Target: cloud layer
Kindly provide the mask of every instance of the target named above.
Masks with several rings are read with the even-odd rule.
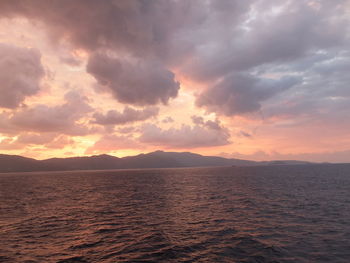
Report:
[[[159,111],[159,108],[155,107],[148,107],[141,110],[136,110],[132,108],[126,106],[122,112],[120,112],[113,110],[108,111],[105,115],[100,113],[96,113],[93,115],[94,119],[92,122],[97,124],[104,125],[122,125],[135,122],[142,121],[149,119],[149,118],[157,116]]]
[[[7,113],[2,113],[0,116],[0,132],[10,134],[15,134],[22,131],[44,132],[52,132],[70,135],[84,135],[89,133],[89,128],[79,122],[79,120],[92,110],[85,100],[87,99],[72,91],[65,94],[65,103],[55,106],[48,106],[43,104],[39,104],[28,107],[21,108],[11,114]]]
[[[311,134],[318,130],[322,124],[341,131],[342,137],[336,139],[332,147],[344,150],[350,148],[350,139],[345,134],[350,125],[349,119],[350,109],[349,72],[350,66],[350,0],[315,0],[295,1],[273,0],[194,0],[190,1],[168,0],[95,1],[91,0],[1,0],[0,5],[0,21],[26,21],[46,33],[47,39],[42,39],[51,49],[48,53],[44,44],[39,51],[33,43],[0,44],[0,137],[3,147],[12,148],[24,141],[40,141],[36,133],[58,133],[64,136],[90,136],[86,141],[93,153],[99,149],[112,150],[117,146],[137,148],[141,145],[169,148],[193,148],[225,146],[253,148],[270,136],[276,136],[284,126],[294,131],[302,124],[309,129]],[[41,102],[40,91],[47,92],[42,85],[43,81],[49,81],[54,93]],[[63,80],[70,83],[74,73],[82,75],[74,85],[62,85]],[[65,101],[58,103],[56,98],[66,93]],[[49,68],[53,66],[51,79],[47,80]],[[6,43],[12,37],[2,37]],[[133,127],[113,127],[128,124]],[[269,130],[269,134],[261,132],[264,128]],[[65,71],[65,76],[54,77]]]
[[[230,136],[226,128],[222,127],[218,121],[204,121],[202,117],[194,116],[193,118],[194,126],[187,125],[183,125],[179,128],[163,129],[155,125],[150,124],[142,126],[141,135],[139,139],[141,142],[166,148],[183,148],[188,149],[193,148],[206,147],[221,146],[229,144],[229,140]]]
[[[267,81],[259,67],[270,66],[268,74],[272,74],[279,66],[295,63],[306,58],[321,60],[323,55],[331,50],[346,50],[349,43],[349,19],[347,13],[350,2],[346,0],[292,1],[267,0],[247,1],[230,0],[212,1],[141,1],[137,0],[123,1],[86,1],[82,0],[70,1],[55,1],[36,0],[32,2],[20,0],[13,1],[5,0],[0,3],[0,15],[7,17],[15,17],[20,16],[43,22],[49,36],[57,42],[68,42],[77,48],[85,49],[90,55],[87,70],[97,81],[119,101],[126,104],[143,105],[166,103],[177,96],[180,87],[171,68],[175,68],[180,73],[198,81],[208,83],[208,89],[202,92],[196,103],[220,114],[232,115],[259,110],[261,106],[261,101],[280,92],[281,88],[277,84],[273,85],[266,92],[266,84],[256,86],[257,82]],[[281,75],[287,75],[294,70],[290,68]],[[221,107],[222,96],[228,97]],[[215,98],[207,99],[214,94]]]
[[[93,54],[89,59],[87,67],[87,72],[93,75],[102,87],[103,87],[112,93],[117,100],[123,103],[139,105],[150,105],[160,103],[167,104],[168,100],[177,96],[179,88],[179,83],[174,79],[175,75],[160,64],[152,61],[142,61],[130,62],[116,58],[112,58],[104,54]]]
[[[205,107],[210,111],[218,112],[229,116],[234,115],[238,115],[257,111],[261,109],[261,102],[292,87],[297,84],[301,83],[301,79],[298,77],[284,77],[278,80],[258,78],[252,76],[237,74],[232,74],[221,82],[199,95],[196,104],[201,107]]]
[[[0,44],[0,107],[13,109],[19,106],[24,101],[26,97],[36,94],[40,89],[40,83],[44,75],[44,70],[41,61],[41,56],[38,50],[23,48],[4,44]]]

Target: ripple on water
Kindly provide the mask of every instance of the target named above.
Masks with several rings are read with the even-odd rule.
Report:
[[[71,262],[249,262],[269,263],[274,262],[333,262],[350,262],[350,194],[350,165],[320,165],[318,166],[250,167],[142,170],[128,171],[38,173],[0,175],[0,262],[25,262],[29,263],[44,262],[66,263]]]

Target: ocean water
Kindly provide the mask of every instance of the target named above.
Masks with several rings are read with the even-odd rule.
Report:
[[[350,262],[350,165],[317,165],[311,166],[237,167],[103,171],[46,172],[34,173],[0,174],[0,262],[148,262],[346,262]]]

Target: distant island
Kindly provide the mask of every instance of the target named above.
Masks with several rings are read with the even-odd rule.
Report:
[[[0,154],[0,172],[18,172],[41,171],[57,171],[80,170],[97,170],[120,169],[155,168],[197,167],[239,166],[275,165],[311,164],[303,161],[268,161],[260,162],[237,159],[231,159],[213,156],[204,156],[188,152],[172,152],[156,151],[150,153],[120,158],[104,154],[84,157],[54,158],[43,160],[38,160],[15,155],[8,155]]]

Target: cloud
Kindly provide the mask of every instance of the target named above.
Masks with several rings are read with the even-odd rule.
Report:
[[[125,107],[123,111],[124,112],[120,112],[113,110],[108,111],[105,115],[100,113],[96,113],[93,115],[94,121],[93,119],[92,123],[103,125],[122,125],[139,121],[143,121],[153,117],[157,116],[159,111],[159,108],[155,107],[148,107],[141,110],[136,110],[132,108],[128,107]]]
[[[7,133],[16,133],[24,131],[41,132],[46,132],[50,133],[55,132],[75,136],[88,134],[91,130],[87,127],[79,122],[80,119],[86,116],[92,109],[87,103],[87,99],[76,92],[72,91],[65,94],[65,103],[57,106],[48,106],[43,104],[39,104],[28,107],[24,107],[12,113],[2,113],[0,116],[0,121],[5,125],[0,128],[0,132]]]
[[[21,144],[16,143],[16,140],[12,138],[6,138],[1,140],[0,141],[0,149],[3,150],[18,150],[23,149],[23,145]]]
[[[138,61],[134,62],[110,57],[105,54],[95,54],[90,57],[87,67],[87,72],[94,76],[101,86],[105,88],[112,93],[117,100],[123,103],[138,105],[150,105],[160,103],[167,104],[168,100],[177,96],[180,85],[175,79],[175,75],[170,71],[165,68],[159,63],[152,61]]]
[[[162,120],[162,123],[173,123],[174,121],[174,119],[172,117],[168,116],[166,117]]]
[[[41,145],[49,143],[53,141],[58,135],[53,133],[40,134],[36,133],[23,133],[18,136],[16,142],[25,145],[33,145],[31,144],[37,145]]]
[[[43,134],[33,133],[21,133],[15,138],[6,138],[0,141],[0,150],[23,150],[28,149],[34,147],[43,147],[49,149],[61,149],[68,145],[71,145],[75,142],[69,137],[64,135],[60,135],[56,133],[47,133]]]
[[[191,115],[192,122],[196,125],[202,126],[207,128],[209,129],[223,131],[225,130],[225,128],[221,126],[220,122],[217,118],[215,121],[209,120],[205,121],[203,117],[195,115],[193,115],[192,117]]]
[[[0,114],[0,133],[9,134],[13,134],[16,129],[10,121],[10,114],[7,112],[3,112],[1,113]]]
[[[209,66],[211,70],[204,70],[203,73],[229,71],[235,69],[246,69],[260,64],[278,60],[283,61],[305,55],[309,49],[331,47],[344,41],[346,26],[346,0],[322,1],[315,2],[303,1],[273,1],[269,0],[249,1],[232,0],[210,1],[164,1],[160,0],[148,1],[133,0],[127,1],[116,1],[56,0],[52,1],[40,0],[33,2],[22,0],[2,0],[0,4],[0,14],[6,17],[24,16],[30,19],[42,21],[52,39],[68,41],[77,47],[92,51],[104,48],[118,50],[136,57],[157,58],[163,61],[190,61],[193,67]],[[193,53],[199,59],[191,60]]]
[[[75,67],[80,66],[82,63],[82,61],[71,55],[64,55],[60,57],[60,62],[64,63],[70,66]]]
[[[260,110],[261,106],[261,102],[275,95],[288,89],[301,82],[300,77],[284,77],[280,79],[268,79],[258,78],[253,76],[240,74],[231,74],[231,75],[213,87],[200,94],[196,102],[197,106],[204,107],[209,111],[217,112],[229,116],[250,113]]]
[[[209,36],[220,31],[221,21],[206,26],[211,29],[207,32],[204,48],[196,48],[196,59],[188,60],[184,68],[184,72],[200,81],[215,80],[233,72],[239,72],[248,71],[265,64],[277,63],[281,64],[292,62],[297,59],[307,56],[313,51],[344,47],[348,42],[347,34],[349,21],[343,6],[347,1],[340,0],[335,2],[325,1],[319,2],[319,8],[313,7],[305,1],[252,1],[250,7],[239,22],[231,25],[231,30],[227,29],[214,38]],[[207,21],[212,21],[210,14]]]
[[[136,149],[143,148],[141,144],[133,139],[132,137],[115,135],[111,134],[113,135],[106,135],[102,136],[99,140],[95,142],[93,146],[89,147],[85,152],[85,154],[94,154],[102,152],[104,153],[113,151],[129,149]]]
[[[117,130],[118,133],[127,134],[131,133],[132,132],[137,131],[137,128],[136,128],[132,126],[128,126],[126,127],[119,127]]]
[[[40,21],[50,37],[54,45],[59,45],[62,41],[70,43],[73,47],[85,49],[91,56],[86,70],[95,77],[101,85],[108,89],[119,102],[136,105],[151,105],[159,103],[166,104],[170,98],[174,98],[178,95],[179,85],[174,75],[161,60],[169,56],[176,57],[175,53],[184,55],[186,48],[173,41],[176,33],[179,29],[200,20],[196,14],[197,1],[186,2],[168,1],[141,1],[137,0],[123,1],[87,1],[83,0],[71,1],[52,1],[38,0],[34,2],[22,1],[0,1],[0,17],[25,17],[31,20]],[[126,54],[139,60],[135,62],[110,57],[99,53],[107,50],[111,50],[118,54]],[[75,64],[78,62],[67,57],[62,59],[65,63]],[[195,12],[188,12],[189,8]]]
[[[145,124],[138,128],[130,127],[126,127],[126,129],[118,129],[118,133],[127,133],[140,134],[138,137],[134,135],[132,136],[110,134],[102,136],[93,146],[87,149],[86,154],[94,154],[102,152],[106,152],[129,149],[144,149],[149,145],[167,148],[185,148],[187,149],[203,147],[209,147],[226,145],[230,143],[229,139],[230,137],[229,132],[226,128],[222,126],[218,120],[213,121],[209,120],[205,122],[204,118],[201,123],[197,123],[193,126],[187,125],[182,125],[181,128],[175,128],[163,129],[153,124]]]
[[[326,54],[322,52],[320,53],[315,53],[312,58],[305,58],[297,61],[289,65],[285,65],[274,68],[269,67],[263,70],[272,74],[276,74],[283,73],[287,71],[293,71],[299,75],[303,76],[304,82],[283,93],[278,94],[277,98],[267,101],[263,108],[263,114],[266,119],[280,118],[287,119],[305,119],[312,122],[319,121],[326,123],[334,122],[335,119],[339,124],[333,123],[338,126],[347,120],[345,116],[350,114],[350,93],[348,84],[350,80],[349,74],[346,74],[350,68],[350,52],[336,52],[333,54]]]
[[[253,135],[245,131],[241,130],[238,134],[238,136],[249,138],[253,137],[251,136]]]
[[[41,56],[38,50],[18,47],[4,44],[0,44],[0,107],[13,109],[18,107],[25,99],[27,97],[36,94],[40,89],[40,83],[45,74],[41,61]]]
[[[179,85],[170,69],[175,68],[177,73],[210,85],[230,82],[233,75],[247,75],[256,73],[262,67],[268,65],[274,68],[294,62],[303,58],[311,58],[315,53],[347,50],[349,45],[349,20],[347,14],[349,0],[301,1],[274,1],[270,0],[248,1],[229,0],[211,1],[140,1],[136,0],[124,1],[107,0],[103,1],[66,0],[56,1],[36,0],[34,5],[32,1],[16,0],[2,0],[0,4],[0,14],[4,17],[14,17],[23,16],[32,20],[41,21],[54,43],[68,42],[76,48],[83,48],[90,56],[87,71],[95,77],[102,87],[112,93],[117,100],[123,103],[138,105],[150,105],[167,102],[178,95]],[[267,94],[255,88],[230,90],[224,85],[217,85],[200,95],[197,105],[208,104],[209,111],[215,111],[228,115],[243,114],[258,110]],[[217,98],[210,101],[204,97],[209,94],[218,93],[217,97],[228,93],[230,100],[236,101],[228,106],[220,107],[214,106],[222,99]],[[242,97],[246,106],[238,104]],[[117,54],[118,58],[111,56]]]
[[[0,14],[6,17],[24,16],[30,19],[42,21],[51,39],[59,43],[60,40],[69,42],[77,47],[92,51],[98,50],[102,47],[116,49],[130,53],[135,56],[151,56],[156,54],[165,56],[170,53],[169,47],[172,43],[173,38],[179,30],[191,25],[199,24],[202,20],[202,12],[206,11],[206,6],[198,5],[203,1],[164,1],[160,0],[146,1],[135,0],[123,1],[107,0],[103,1],[69,0],[55,0],[51,1],[41,0],[35,0],[35,2],[29,2],[25,0],[1,0],[0,5]]]
[[[75,142],[71,137],[64,135],[62,135],[55,138],[55,139],[48,143],[44,145],[46,148],[51,149],[62,149],[69,145],[70,146],[72,146]]]
[[[179,128],[175,128],[163,129],[155,125],[151,124],[144,125],[141,130],[141,135],[138,139],[143,143],[145,143],[157,146],[168,148],[180,148],[187,149],[203,147],[209,147],[220,146],[230,144],[228,131],[224,128],[217,129],[210,126],[212,125],[207,123],[205,124],[197,124],[193,126],[183,125]]]
[[[203,124],[204,122],[204,118],[200,116],[193,115],[192,117],[191,115],[192,122],[195,124]]]
[[[136,0],[123,1],[61,0],[1,0],[0,5],[0,17],[11,18],[25,18],[46,31],[58,57],[64,63],[74,66],[81,65],[75,68],[67,67],[71,73],[80,72],[82,66],[87,64],[86,70],[96,81],[96,93],[108,92],[121,103],[145,107],[162,104],[172,107],[170,103],[180,92],[180,79],[185,81],[182,86],[186,100],[193,96],[185,96],[190,93],[196,97],[196,106],[209,112],[215,112],[217,116],[243,116],[232,121],[243,120],[243,127],[237,127],[234,135],[249,138],[244,118],[255,117],[258,111],[264,126],[267,122],[274,137],[278,132],[275,127],[305,124],[312,123],[308,126],[312,134],[315,121],[317,128],[332,125],[333,130],[345,130],[349,127],[350,99],[349,85],[350,37],[349,0],[288,1],[274,0],[194,0],[190,1]],[[27,131],[49,133],[56,129],[60,132],[73,135],[90,133],[92,111],[84,109],[84,104],[65,102],[57,106],[37,105],[23,106],[28,96],[34,95],[40,90],[40,82],[44,76],[37,72],[16,89],[1,86],[0,107],[8,108],[0,114],[0,130],[7,134]],[[166,147],[190,147],[200,145],[222,145],[229,140],[227,133],[217,120],[209,120],[196,116],[193,125],[176,126],[169,118],[159,125],[174,126],[168,129],[150,125],[143,130],[129,130],[134,134],[141,133],[142,140]],[[106,102],[103,113],[96,113],[93,120],[106,127],[92,126],[107,133],[123,131],[111,125],[126,123],[126,118],[137,121],[146,118],[144,110],[108,111]],[[13,74],[2,75],[20,80],[28,75],[21,72],[22,63],[17,63]],[[3,52],[14,55],[10,58],[17,62],[17,52]],[[24,49],[29,54],[37,52],[30,49]],[[29,65],[42,67],[39,62]],[[347,143],[345,134],[341,139]],[[36,55],[40,63],[40,53]],[[5,73],[8,67],[2,66]],[[91,79],[82,74],[82,78]],[[47,61],[54,61],[51,56]]]

